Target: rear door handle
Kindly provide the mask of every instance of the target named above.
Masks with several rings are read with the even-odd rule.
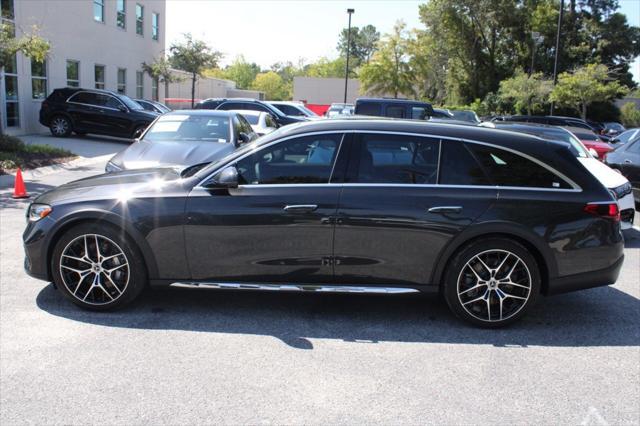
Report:
[[[622,162],[624,162],[624,164],[632,164],[632,161],[628,159],[626,159]]]
[[[284,207],[284,211],[294,213],[305,213],[315,211],[318,207],[317,205],[313,204],[308,204],[304,205],[287,205]]]
[[[459,213],[463,210],[462,206],[437,206],[428,209],[429,214],[430,213],[438,214],[455,213]]]

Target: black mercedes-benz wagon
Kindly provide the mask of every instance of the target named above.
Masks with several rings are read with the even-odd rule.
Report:
[[[97,176],[65,184],[38,197],[28,209],[28,223],[24,236],[26,272],[37,278],[53,281],[64,296],[85,309],[106,310],[121,307],[138,296],[147,284],[224,289],[398,293],[441,292],[454,314],[475,324],[490,327],[504,325],[522,316],[541,294],[551,294],[615,283],[623,261],[623,245],[617,205],[608,191],[577,160],[565,144],[516,133],[474,127],[379,119],[324,120],[288,126],[243,147],[218,161],[177,171],[173,169],[132,170]]]

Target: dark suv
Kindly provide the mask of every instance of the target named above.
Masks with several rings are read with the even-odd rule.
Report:
[[[53,135],[59,137],[67,137],[73,132],[79,135],[91,133],[126,138],[137,138],[144,130],[159,114],[147,111],[127,96],[104,90],[73,88],[61,88],[53,91],[42,103],[39,118],[40,123],[49,128]]]
[[[195,109],[233,110],[251,110],[269,113],[274,117],[277,124],[281,126],[307,121],[307,118],[302,116],[291,116],[285,115],[282,111],[271,105],[255,99],[246,98],[211,98],[202,101],[195,105]]]
[[[115,309],[135,299],[147,284],[194,288],[398,294],[441,291],[453,312],[473,324],[490,327],[504,325],[522,316],[540,296],[615,283],[623,262],[623,244],[618,207],[610,192],[578,161],[566,143],[541,140],[533,136],[484,128],[401,120],[334,119],[313,121],[276,130],[212,163],[180,173],[174,169],[134,170],[92,177],[65,184],[36,198],[27,211],[28,224],[23,236],[28,274],[54,283],[64,296],[81,307],[97,310]]]
[[[435,113],[431,104],[425,102],[403,99],[377,98],[358,98],[355,103],[355,109],[354,114],[359,115],[397,118],[425,120],[435,115],[441,118],[441,115]]]

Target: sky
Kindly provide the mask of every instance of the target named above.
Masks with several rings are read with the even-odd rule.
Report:
[[[374,25],[382,34],[390,32],[398,19],[405,20],[408,28],[421,27],[417,7],[426,1],[402,0],[250,0],[167,0],[167,28],[166,39],[167,45],[181,38],[181,34],[189,32],[196,38],[204,40],[225,55],[221,65],[229,64],[237,55],[243,55],[247,61],[256,63],[265,69],[280,61],[290,61],[296,63],[301,57],[308,63],[324,56],[335,58],[337,54],[336,47],[340,31],[348,25],[347,7],[355,9],[352,19],[352,26]],[[619,0],[621,12],[625,14],[631,25],[640,26],[640,0]],[[635,81],[640,83],[640,58],[633,63],[632,70]]]

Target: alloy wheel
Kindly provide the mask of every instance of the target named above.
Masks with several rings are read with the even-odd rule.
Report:
[[[63,251],[59,261],[60,275],[65,286],[71,295],[84,303],[95,305],[104,305],[114,302],[123,295],[129,283],[130,271],[128,259],[118,244],[106,237],[96,234],[86,234],[77,237],[67,244]]]
[[[65,118],[59,117],[53,120],[51,124],[51,127],[53,131],[56,135],[64,135],[68,132],[69,128],[69,122]]]
[[[526,304],[531,294],[532,279],[530,271],[522,259],[510,251],[494,249],[482,252],[474,256],[465,264],[460,273],[457,282],[457,291],[459,302],[468,314],[481,321],[489,322],[504,321],[516,315]]]

